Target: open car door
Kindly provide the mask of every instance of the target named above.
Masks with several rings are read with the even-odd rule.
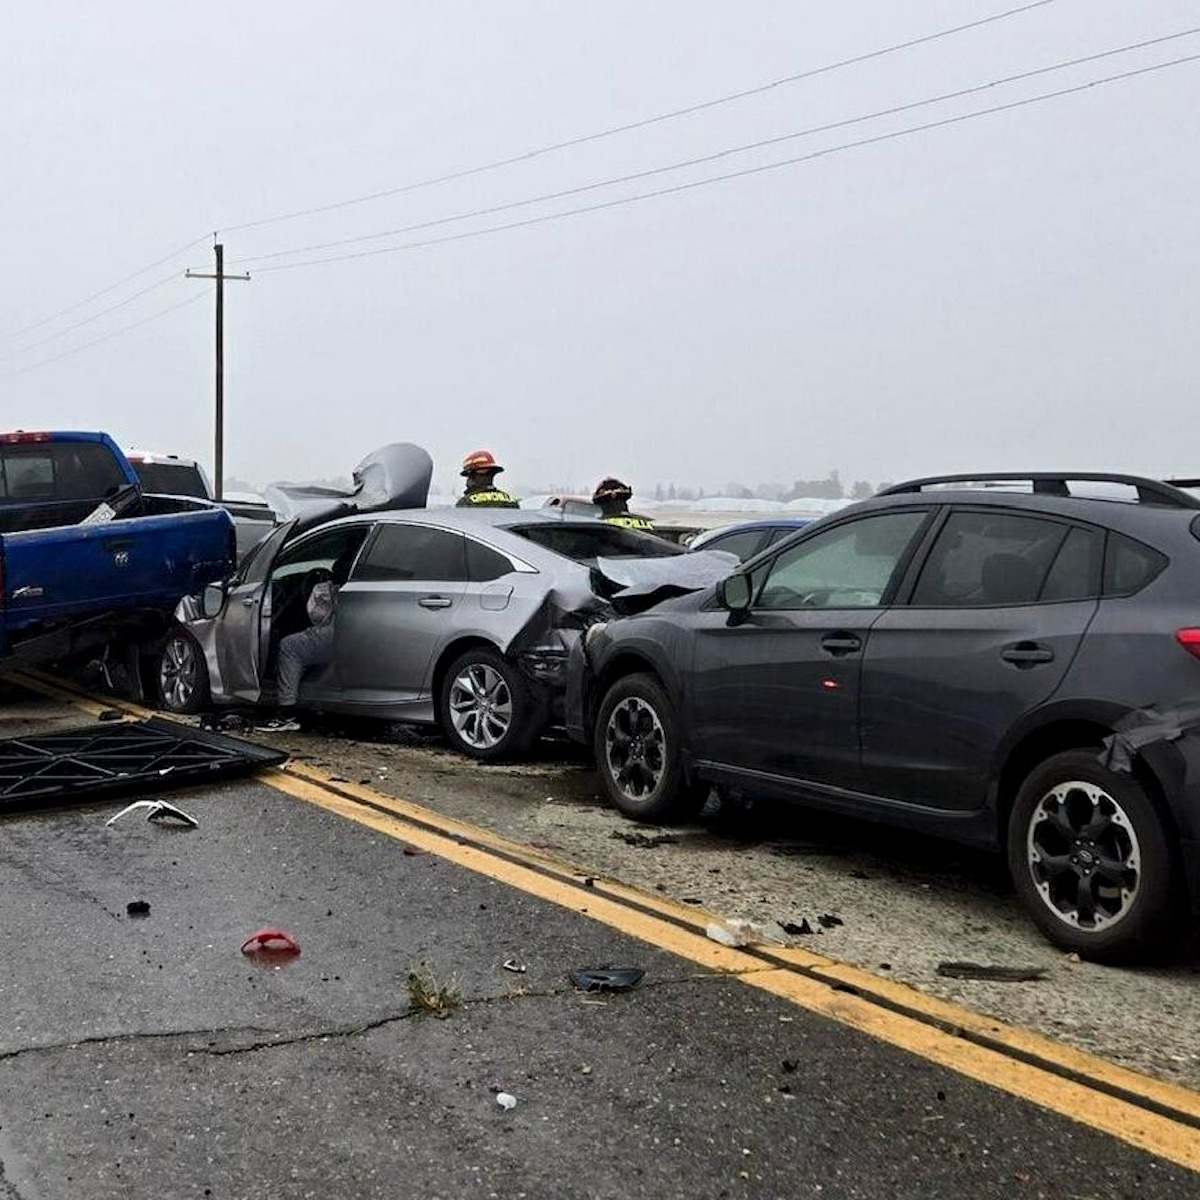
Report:
[[[277,556],[296,528],[297,522],[292,520],[274,529],[248,557],[228,588],[223,608],[217,620],[216,649],[222,677],[230,693],[249,702],[257,702],[260,697],[262,673],[269,645],[270,613],[263,610],[268,591],[268,580]]]

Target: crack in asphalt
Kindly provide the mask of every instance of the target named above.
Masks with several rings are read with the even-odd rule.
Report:
[[[16,1059],[28,1055],[55,1053],[84,1047],[137,1042],[141,1040],[164,1040],[209,1037],[242,1033],[267,1034],[270,1030],[257,1026],[233,1026],[220,1028],[127,1032],[72,1039],[68,1041],[30,1045],[0,1052],[0,1062]]]
[[[443,1017],[410,1007],[369,1020],[288,1035],[259,1026],[231,1026],[216,1028],[124,1032],[21,1047],[0,1051],[0,1063],[32,1055],[49,1054],[91,1046],[130,1044],[145,1040],[163,1041],[261,1034],[263,1039],[227,1047],[204,1046],[188,1048],[188,1053],[219,1057],[250,1053],[328,1039],[360,1036],[386,1026],[416,1017],[447,1018],[457,1011],[525,1000],[550,999],[565,995],[589,995],[572,986],[564,985],[535,989],[525,989],[518,986],[509,991],[460,1001]],[[768,964],[731,971],[708,972],[698,971],[639,984],[636,990],[647,991],[700,980],[739,977],[776,969]],[[596,992],[595,999],[611,997],[614,993]],[[0,1162],[0,1184],[6,1182]]]
[[[225,1057],[332,1039],[356,1037],[399,1022],[416,1018],[449,1019],[457,1011],[525,1000],[550,999],[565,995],[586,995],[574,986],[556,986],[534,990],[522,989],[459,1001],[452,1010],[440,1016],[412,1007],[367,1021],[287,1036],[277,1035],[271,1039],[228,1048],[203,1048],[196,1052],[214,1057]],[[640,992],[703,979],[716,979],[760,973],[774,968],[765,966],[747,968],[736,971],[708,972],[690,972],[676,978],[657,980],[637,986]],[[598,997],[613,993],[596,993]]]

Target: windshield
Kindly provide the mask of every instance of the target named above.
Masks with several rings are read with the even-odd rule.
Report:
[[[198,467],[182,463],[152,463],[134,461],[133,465],[144,491],[151,494],[188,496],[203,499],[208,499],[208,493]]]
[[[616,525],[598,523],[547,523],[510,527],[511,532],[551,551],[580,563],[589,563],[598,558],[654,558],[675,556],[683,553],[681,548],[652,535]]]

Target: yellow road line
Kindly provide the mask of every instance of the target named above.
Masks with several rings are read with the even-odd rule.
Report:
[[[1200,1121],[1200,1093],[1150,1078],[1028,1031],[926,995],[906,985],[796,947],[732,948],[706,938],[703,926],[716,917],[611,880],[594,880],[594,886],[581,888],[579,869],[475,826],[358,784],[341,783],[309,764],[295,763],[261,772],[259,778],[277,790],[485,876],[602,923],[719,974],[736,976],[743,982],[978,1081],[1034,1103],[1181,1166],[1200,1172],[1200,1131],[1185,1119]],[[13,680],[93,713],[113,706],[132,716],[162,716],[129,702],[100,703],[38,675],[14,673]],[[1180,1121],[1154,1107],[1184,1115]]]
[[[357,785],[334,784],[308,764],[263,772],[263,781],[284,792],[466,868],[617,929],[714,972],[737,975],[742,981],[976,1080],[1018,1096],[1175,1163],[1200,1172],[1200,1130],[1088,1085],[1087,1079],[1067,1078],[1005,1052],[1006,1047],[1038,1057],[1071,1072],[1124,1089],[1131,1095],[1200,1118],[1200,1094],[1157,1081],[949,1003],[924,996],[916,990],[802,950],[770,949],[770,955],[820,973],[822,978],[767,964],[756,953],[715,943],[701,932],[707,915],[610,882],[584,889],[573,879],[547,874],[540,865],[550,864],[569,876],[574,868],[534,855],[488,832]],[[845,987],[881,994],[913,1011],[936,1019],[937,1024],[889,1009]],[[978,1044],[945,1029],[943,1025],[988,1036],[998,1047]],[[679,917],[700,928],[680,928]]]

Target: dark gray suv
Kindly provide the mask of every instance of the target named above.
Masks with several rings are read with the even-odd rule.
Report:
[[[1005,848],[1019,897],[1050,941],[1095,960],[1117,961],[1158,955],[1182,939],[1200,895],[1200,500],[1178,487],[1130,475],[1007,474],[913,480],[821,521],[752,559],[714,589],[668,601],[645,613],[594,626],[574,654],[567,723],[574,737],[593,745],[602,784],[615,805],[632,818],[662,822],[692,815],[712,785],[746,794],[785,798],[987,847]]]

